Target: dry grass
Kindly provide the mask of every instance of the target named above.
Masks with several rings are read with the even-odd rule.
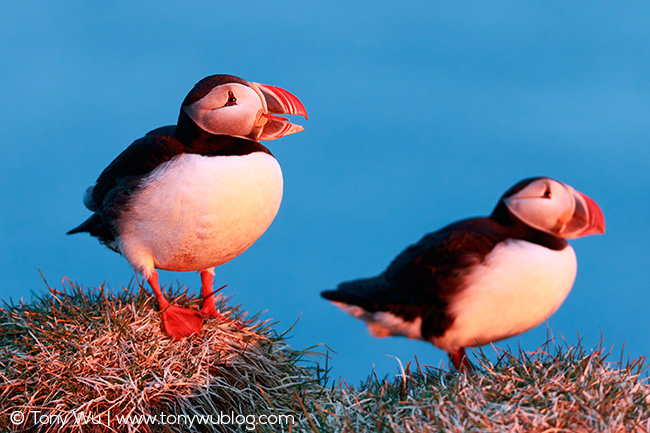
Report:
[[[495,364],[479,353],[475,372],[466,374],[417,365],[407,365],[394,380],[379,379],[373,374],[357,388],[343,383],[327,386],[323,371],[315,361],[316,352],[292,350],[267,322],[261,322],[255,317],[246,320],[238,306],[230,307],[224,299],[218,300],[220,310],[246,326],[241,331],[231,324],[208,320],[201,336],[174,342],[162,335],[153,299],[143,291],[128,291],[115,295],[100,289],[84,290],[70,283],[66,291],[53,290],[28,304],[8,305],[0,309],[0,431],[71,432],[205,432],[240,431],[383,432],[650,432],[650,386],[645,368],[645,359],[610,362],[610,355],[600,347],[590,351],[551,340],[533,354],[505,351]],[[220,414],[255,416],[266,415],[288,415],[294,418],[271,424],[256,424],[250,419],[189,421],[191,416]],[[175,422],[158,418],[139,425],[118,422],[121,415],[176,415]],[[198,308],[200,302],[181,287],[172,296],[178,304]],[[12,412],[26,417],[23,423],[12,423]]]
[[[328,401],[314,401],[306,406],[304,414],[309,414],[311,422],[301,419],[303,427],[320,432],[479,432],[541,432],[545,433],[568,432],[650,432],[650,390],[644,357],[631,361],[608,362],[609,355],[600,347],[588,353],[579,345],[570,347],[563,343],[557,347],[550,341],[532,355],[519,351],[515,357],[510,350],[503,352],[497,363],[491,363],[480,351],[475,371],[468,374],[459,374],[446,370],[416,366],[413,372],[409,364],[393,381],[379,380],[373,375],[358,388],[350,388],[345,384],[330,394]]]
[[[0,431],[70,432],[136,431],[140,432],[237,431],[237,423],[214,423],[214,419],[188,427],[189,416],[223,413],[241,415],[295,414],[293,400],[296,394],[307,400],[320,388],[313,385],[320,380],[314,363],[309,364],[309,352],[291,350],[266,322],[243,318],[238,307],[228,307],[224,298],[217,301],[222,313],[237,319],[245,327],[241,331],[231,324],[208,320],[201,335],[174,343],[162,333],[152,297],[143,291],[108,294],[102,289],[86,291],[71,284],[66,293],[51,289],[49,294],[30,303],[8,306],[0,310],[0,412]],[[138,425],[128,425],[119,421],[122,416],[155,415],[159,414],[189,415],[186,419]],[[171,295],[177,304],[198,309],[200,301],[182,289]],[[24,416],[24,424],[15,425],[9,415],[17,410]],[[245,432],[250,427],[249,418],[242,425]]]

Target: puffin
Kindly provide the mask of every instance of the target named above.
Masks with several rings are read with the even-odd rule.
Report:
[[[460,220],[427,235],[400,253],[380,275],[342,283],[334,290],[323,291],[320,295],[346,312],[365,322],[371,334],[376,337],[399,336],[427,341],[446,352],[457,371],[472,371],[465,348],[483,345],[518,335],[544,322],[560,307],[572,288],[577,272],[576,254],[567,240],[605,232],[605,220],[601,210],[594,200],[566,184],[548,177],[533,177],[519,181],[504,193],[489,216]]]
[[[203,318],[211,316],[226,320],[217,310],[213,290],[214,269],[244,252],[265,232],[278,212],[283,192],[283,180],[281,168],[271,151],[259,142],[272,140],[302,131],[302,127],[276,114],[308,116],[305,108],[298,98],[288,91],[279,87],[247,81],[236,76],[219,74],[203,78],[190,91],[181,104],[177,124],[154,129],[132,143],[109,164],[85,193],[83,203],[93,214],[68,234],[86,232],[111,249],[123,255],[136,272],[140,273],[152,288],[158,303],[164,332],[175,340],[202,332]],[[202,289],[202,304],[199,312],[169,303],[159,285],[157,269],[181,272],[196,271],[200,273]]]

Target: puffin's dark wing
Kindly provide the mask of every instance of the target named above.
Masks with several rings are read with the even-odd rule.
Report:
[[[387,311],[407,321],[412,321],[417,317],[421,317],[423,321],[422,328],[423,336],[427,338],[441,334],[454,319],[447,314],[446,309],[449,299],[463,287],[463,283],[469,267],[481,262],[497,243],[507,239],[504,228],[490,218],[475,218],[457,222],[424,237],[417,243],[410,246],[395,258],[386,270],[377,277],[342,283],[337,289],[323,292],[322,296],[330,300],[358,306],[369,312]]]
[[[124,196],[138,184],[141,179],[150,173],[157,167],[182,152],[182,144],[174,137],[175,126],[166,126],[151,131],[141,138],[135,141],[113,160],[99,176],[93,188],[91,198],[97,211],[103,212],[106,208],[106,197],[113,195]]]
[[[205,133],[189,120],[184,120],[182,130],[175,126],[166,126],[150,131],[146,136],[135,141],[116,158],[100,175],[92,191],[92,201],[96,209],[105,214],[108,208],[119,209],[122,204],[120,200],[128,197],[132,191],[139,186],[140,181],[160,165],[181,154],[196,154],[207,156],[243,155],[255,152],[272,153],[259,142],[243,138],[224,135],[216,135]],[[183,136],[182,143],[178,135],[181,131]],[[182,112],[179,121],[184,118],[184,112]]]
[[[112,224],[128,204],[129,198],[140,187],[142,179],[162,164],[181,154],[188,153],[207,156],[243,155],[255,152],[263,152],[271,155],[270,151],[259,142],[243,138],[224,135],[213,135],[201,130],[182,111],[179,120],[179,126],[165,126],[151,131],[141,138],[135,141],[111,162],[107,168],[101,173],[96,182],[86,193],[84,203],[94,214],[79,226],[71,230],[68,234],[87,232],[97,237],[110,248],[117,250],[115,243],[115,231]],[[179,141],[179,134],[182,135],[183,141]]]
[[[98,238],[112,249],[116,249],[114,232],[112,226],[112,222],[123,208],[132,192],[137,189],[142,179],[161,164],[169,160],[183,151],[183,145],[174,137],[176,126],[167,126],[153,130],[134,142],[112,161],[106,169],[102,172],[93,186],[88,189],[84,202],[88,208],[94,212],[89,218],[77,227],[69,231],[68,234],[87,232]]]

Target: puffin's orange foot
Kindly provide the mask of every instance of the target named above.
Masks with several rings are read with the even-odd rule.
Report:
[[[179,340],[187,336],[196,335],[200,334],[203,324],[203,317],[199,312],[192,310],[172,305],[169,305],[161,314],[162,323],[164,332],[175,340]]]
[[[240,331],[244,329],[239,323],[226,317],[219,312],[214,304],[215,303],[209,303],[204,302],[204,304],[201,309],[201,311],[205,316],[209,316],[214,317],[222,321],[230,323],[237,327]]]

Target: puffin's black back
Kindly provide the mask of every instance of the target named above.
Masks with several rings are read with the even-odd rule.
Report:
[[[467,268],[482,261],[495,245],[507,238],[502,226],[489,218],[475,218],[457,222],[427,235],[398,255],[383,273],[374,278],[353,281],[340,284],[337,289],[323,292],[321,296],[331,300],[359,306],[368,312],[387,311],[407,321],[412,321],[419,316],[423,319],[422,330],[424,339],[442,335],[453,320],[446,310],[450,297],[462,289],[463,281]]]
[[[165,126],[151,131],[141,138],[135,141],[114,159],[102,172],[93,187],[88,206],[94,214],[81,224],[67,233],[88,232],[110,248],[117,251],[115,221],[128,206],[130,197],[140,188],[143,179],[162,164],[181,154],[197,154],[205,156],[219,156],[242,155],[258,152],[271,153],[267,148],[257,141],[225,135],[210,134],[202,130],[181,110],[178,125]]]
[[[321,292],[323,297],[330,300],[358,306],[369,312],[387,311],[407,321],[412,321],[418,317],[422,318],[422,334],[425,339],[442,335],[454,320],[447,309],[450,299],[464,287],[469,268],[482,262],[496,245],[509,239],[522,239],[541,244],[552,249],[562,249],[566,244],[565,240],[534,230],[508,215],[502,215],[502,209],[498,204],[493,217],[475,218],[459,221],[427,235],[398,255],[383,273],[376,277],[343,283],[335,290]],[[499,220],[504,219],[503,225]]]

